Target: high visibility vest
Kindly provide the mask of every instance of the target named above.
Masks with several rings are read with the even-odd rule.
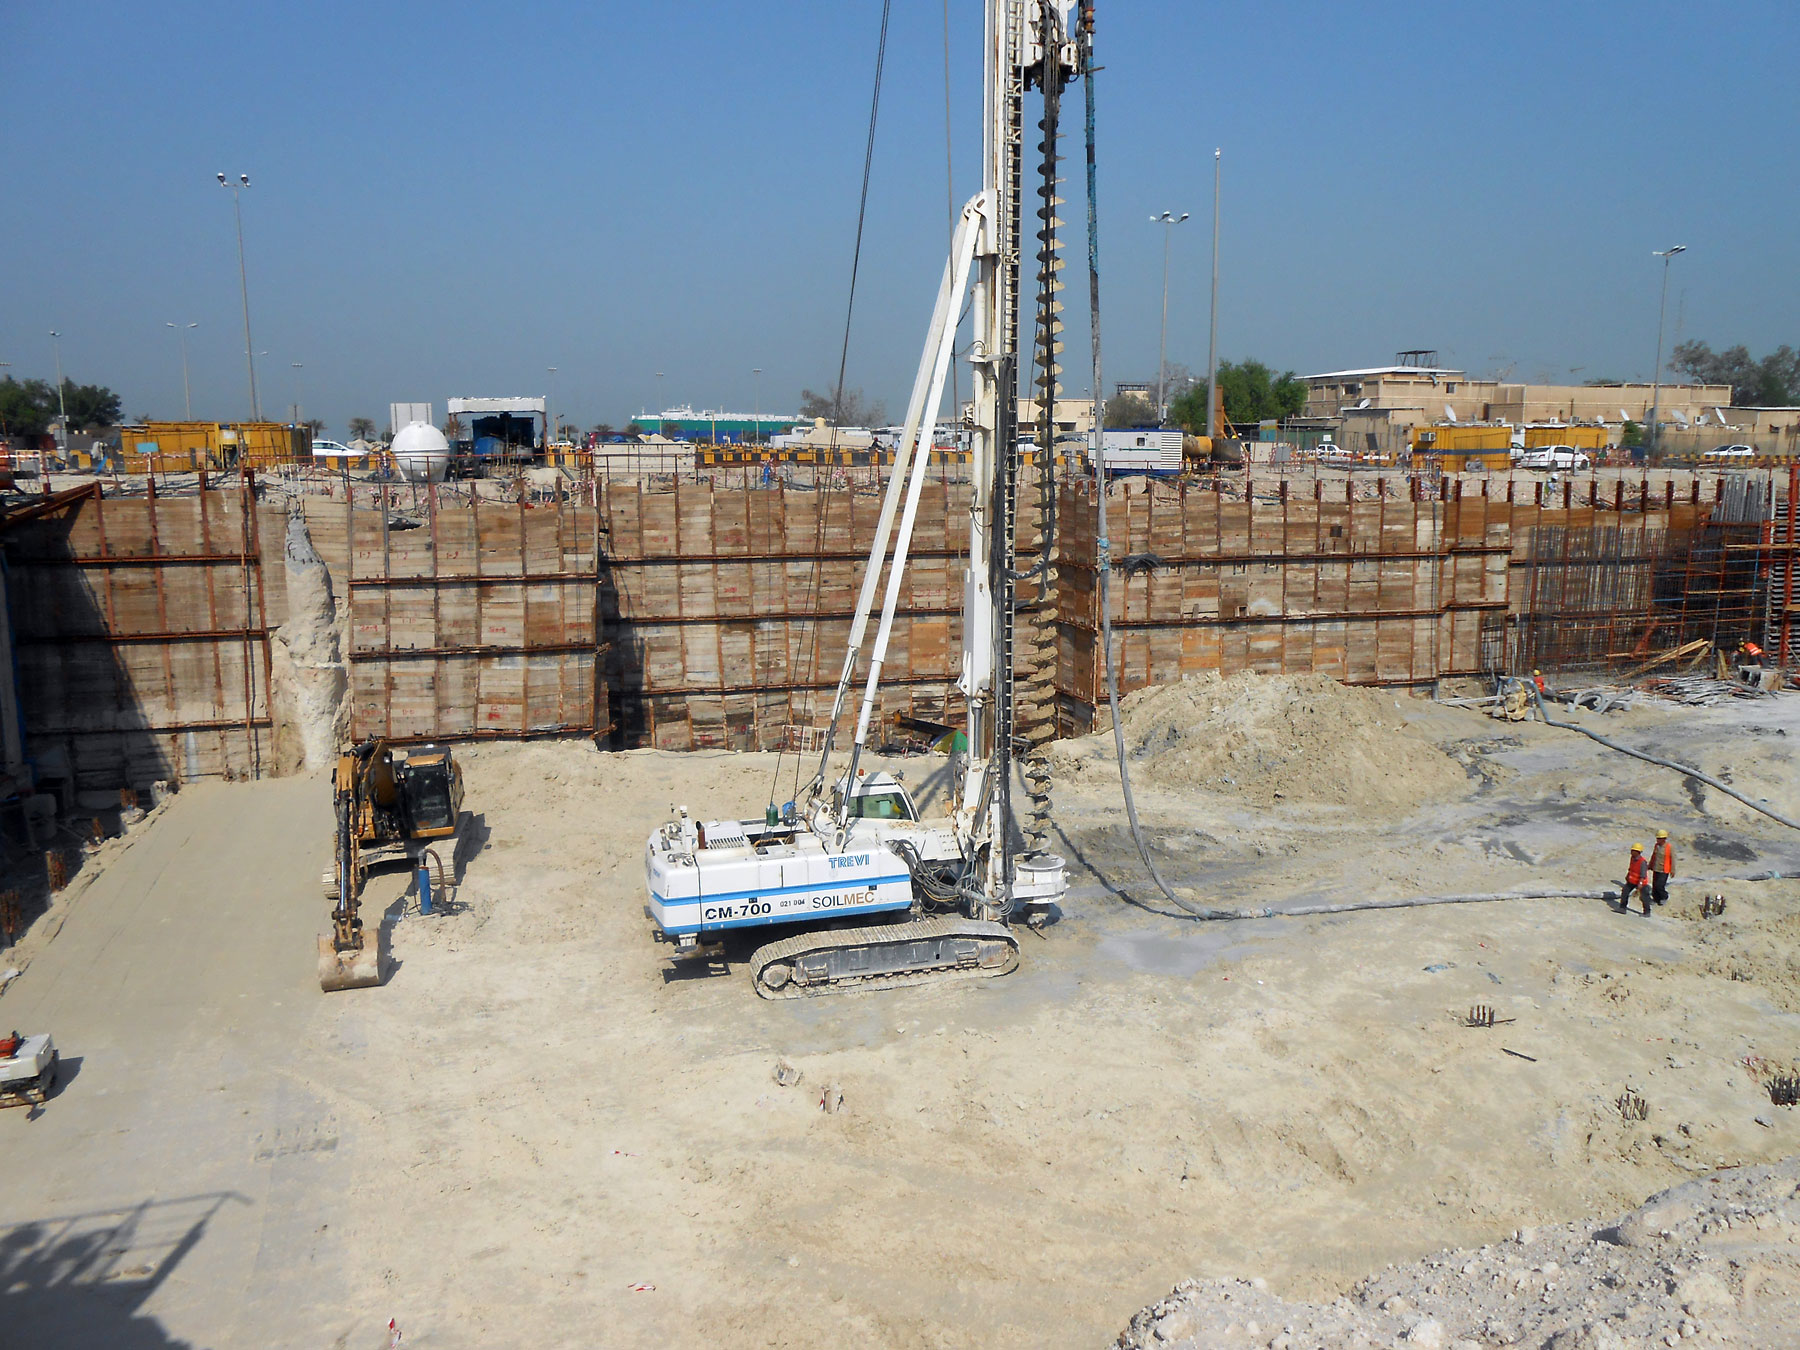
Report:
[[[1642,883],[1645,879],[1645,863],[1641,854],[1634,853],[1631,857],[1625,880],[1627,885],[1634,885]]]
[[[1651,850],[1651,870],[1668,875],[1673,874],[1672,848],[1668,840],[1657,841]]]

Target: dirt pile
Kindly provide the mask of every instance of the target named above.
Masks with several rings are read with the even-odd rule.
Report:
[[[1133,1318],[1115,1343],[1124,1350],[1305,1350],[1394,1345],[1425,1350],[1471,1350],[1516,1345],[1562,1350],[1610,1350],[1687,1342],[1752,1347],[1790,1347],[1800,1319],[1800,1159],[1722,1172],[1662,1192],[1616,1223],[1581,1223],[1521,1232],[1502,1244],[1438,1254],[1385,1270],[1330,1304],[1289,1302],[1268,1293],[1262,1280],[1190,1280]]]
[[[1174,790],[1197,788],[1233,794],[1266,806],[1276,800],[1352,807],[1362,811],[1408,811],[1426,801],[1462,797],[1470,786],[1464,769],[1406,721],[1397,695],[1348,687],[1325,675],[1264,675],[1246,673],[1224,678],[1208,675],[1136,691],[1120,702],[1127,750],[1146,783]],[[1102,740],[1111,754],[1110,730],[1088,741]]]

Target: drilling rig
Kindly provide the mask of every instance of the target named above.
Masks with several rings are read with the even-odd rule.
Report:
[[[1048,851],[1050,774],[1042,749],[1054,735],[1054,651],[1047,635],[1055,531],[1055,404],[1059,387],[1060,295],[1058,128],[1061,93],[1091,59],[1091,8],[1048,0],[986,0],[982,189],[961,209],[860,590],[817,770],[805,790],[757,820],[691,818],[684,806],[646,841],[647,911],[658,939],[675,944],[677,959],[720,954],[723,933],[756,926],[807,926],[756,950],[749,962],[756,991],[769,999],[1006,974],[1020,959],[1012,920],[1038,921],[1067,891],[1065,860]],[[947,818],[926,823],[899,780],[862,769],[940,405],[966,298],[972,315],[971,493],[959,689],[966,707],[968,754],[954,761]],[[1028,360],[1021,366],[1025,109],[1034,93],[1039,108]],[[1017,416],[1022,386],[1036,400],[1036,501],[1021,503],[1026,457]],[[834,741],[861,671],[863,684],[845,771],[833,771]],[[1014,807],[1015,774],[1027,800],[1022,817]],[[872,641],[864,648],[879,591],[879,615]]]

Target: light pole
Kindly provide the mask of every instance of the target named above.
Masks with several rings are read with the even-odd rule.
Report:
[[[191,404],[191,393],[186,343],[186,332],[198,326],[193,321],[183,326],[173,322],[166,322],[165,326],[175,331],[179,340],[181,356],[184,394],[184,416],[187,421],[192,421]]]
[[[245,334],[251,421],[260,421],[260,408],[257,393],[253,348],[247,290],[247,273],[243,240],[240,191],[251,186],[247,174],[240,174],[238,182],[230,182],[222,171],[216,174],[219,185],[228,187],[233,196],[240,270],[240,281]]]
[[[1215,148],[1215,179],[1212,254],[1212,284],[1209,332],[1209,366],[1206,432],[1209,440],[1217,436],[1217,354],[1216,349],[1219,264],[1220,192],[1220,165],[1222,150]]]
[[[1653,251],[1653,256],[1661,257],[1665,264],[1661,287],[1656,364],[1653,374],[1653,389],[1650,413],[1650,432],[1649,453],[1653,456],[1657,448],[1658,434],[1658,418],[1664,330],[1664,316],[1666,312],[1666,298],[1670,260],[1675,255],[1687,250],[1685,245],[1677,245],[1665,250]]]
[[[49,334],[53,341],[53,350],[56,374],[59,411],[59,454],[66,455],[68,443],[66,405],[64,394],[64,383],[60,361],[60,333],[52,329]]]
[[[550,365],[547,369],[549,378],[546,402],[546,449],[554,437],[554,424],[552,412],[554,385],[554,377],[557,372],[558,368]]]
[[[302,407],[301,377],[299,373],[303,368],[303,363],[297,362],[291,362],[291,367],[295,372],[295,396],[293,422],[294,427],[299,427]]]
[[[760,377],[762,373],[762,368],[753,368],[753,376],[755,384],[754,411],[754,428],[753,441],[760,441],[761,437],[760,418]]]
[[[1177,216],[1166,210],[1158,216],[1152,216],[1150,221],[1164,225],[1165,239],[1163,279],[1161,339],[1159,353],[1157,416],[1159,427],[1166,418],[1165,386],[1166,370],[1166,343],[1168,300],[1169,248],[1171,228],[1189,219],[1189,213],[1184,212]]]

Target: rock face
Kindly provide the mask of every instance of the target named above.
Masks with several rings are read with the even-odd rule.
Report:
[[[302,515],[289,515],[285,552],[288,616],[274,632],[271,647],[271,700],[277,773],[316,772],[330,767],[348,736],[350,712],[346,666],[343,660],[338,611],[328,570],[314,550]]]
[[[1661,1193],[1615,1223],[1589,1222],[1522,1231],[1507,1241],[1477,1249],[1441,1253],[1374,1275],[1331,1304],[1288,1302],[1267,1292],[1260,1280],[1190,1280],[1135,1316],[1115,1342],[1122,1350],[1360,1350],[1371,1346],[1461,1350],[1513,1345],[1554,1350],[1623,1350],[1685,1343],[1785,1350],[1800,1344],[1800,1158],[1776,1165],[1721,1171]]]

